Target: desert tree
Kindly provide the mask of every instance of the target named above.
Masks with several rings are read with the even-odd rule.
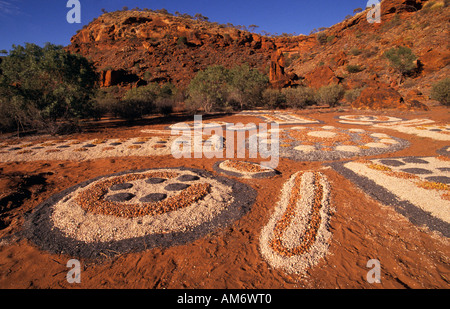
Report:
[[[399,76],[398,85],[402,82],[404,77],[413,72],[417,67],[416,61],[417,57],[410,48],[402,46],[394,47],[388,50],[384,53],[384,57],[389,61],[390,65],[395,71],[399,73],[400,77]]]
[[[199,71],[191,81],[188,87],[188,97],[187,106],[192,112],[202,108],[205,113],[208,113],[225,105],[227,97],[228,89],[227,85],[229,80],[229,72],[225,67],[218,65],[211,66],[202,71]]]
[[[66,52],[63,47],[47,43],[44,47],[28,43],[24,47],[14,45],[8,56],[4,57],[0,67],[2,72],[0,86],[1,90],[0,99],[3,103],[11,107],[12,116],[17,126],[27,127],[38,127],[52,131],[61,129],[59,124],[72,123],[78,119],[90,117],[92,109],[92,100],[98,80],[98,76],[92,63],[82,56]]]
[[[229,96],[238,103],[240,109],[255,107],[260,102],[262,101],[262,96],[263,90],[267,87],[269,80],[267,76],[261,73],[256,69],[252,69],[246,64],[233,67],[229,72]]]

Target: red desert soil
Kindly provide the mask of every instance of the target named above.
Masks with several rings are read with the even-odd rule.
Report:
[[[284,288],[448,288],[450,280],[450,248],[448,239],[437,233],[414,225],[388,205],[383,205],[373,199],[354,184],[321,162],[299,162],[281,158],[277,169],[282,174],[268,179],[235,179],[250,186],[259,192],[256,201],[249,213],[229,227],[215,232],[188,244],[164,249],[158,248],[136,253],[126,254],[96,262],[82,260],[81,284],[69,284],[66,279],[68,269],[65,264],[73,257],[44,252],[19,236],[24,220],[24,215],[53,195],[76,184],[99,176],[127,170],[182,166],[207,170],[214,174],[213,165],[222,159],[175,159],[171,156],[155,157],[129,157],[100,159],[80,162],[64,161],[0,163],[0,198],[17,193],[1,215],[2,223],[0,231],[0,288],[219,288]],[[281,188],[292,174],[301,170],[320,170],[329,180],[332,190],[332,204],[336,211],[331,218],[332,237],[329,252],[322,261],[302,275],[291,275],[271,267],[262,257],[259,250],[259,239],[262,227],[267,223],[279,198]],[[434,106],[430,111],[410,112],[371,112],[324,110],[307,110],[298,112],[322,121],[327,125],[345,128],[355,127],[365,129],[370,127],[339,124],[335,116],[349,114],[359,114],[386,115],[408,119],[426,118],[449,123],[449,109]],[[449,146],[447,142],[400,133],[393,130],[372,128],[372,130],[409,140],[412,145],[400,151],[377,156],[372,158],[407,156],[436,156],[436,150]],[[100,128],[95,132],[72,136],[80,139],[143,136],[142,129],[162,129],[162,124],[130,127]],[[369,270],[366,265],[370,259],[379,259],[381,266],[381,284],[369,284],[365,278]],[[259,121],[254,117],[228,116],[216,119],[222,121],[238,122]]]

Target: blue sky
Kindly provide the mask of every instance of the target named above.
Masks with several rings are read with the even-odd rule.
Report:
[[[328,27],[341,21],[356,8],[366,6],[367,0],[299,0],[295,1],[255,0],[200,0],[194,1],[174,0],[79,0],[81,4],[81,24],[68,24],[66,16],[70,9],[66,7],[68,0],[0,0],[0,49],[10,50],[13,44],[22,45],[26,42],[35,43],[41,46],[47,42],[66,46],[70,44],[70,38],[80,29],[102,13],[100,9],[104,8],[108,11],[121,10],[125,5],[131,9],[136,7],[143,8],[158,9],[165,8],[171,13],[177,11],[194,15],[199,12],[213,21],[223,23],[232,23],[236,25],[258,25],[260,30],[264,30],[271,33],[288,33],[309,34],[312,29],[322,27]]]

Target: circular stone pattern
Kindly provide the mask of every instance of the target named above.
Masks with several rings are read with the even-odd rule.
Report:
[[[96,178],[69,188],[57,194],[38,206],[27,219],[24,226],[24,235],[44,250],[54,253],[87,258],[95,258],[112,256],[123,253],[140,251],[157,247],[165,247],[189,243],[220,228],[228,226],[248,212],[256,198],[256,193],[250,186],[224,177],[217,177],[208,172],[202,170],[182,168],[167,168],[124,172]],[[183,179],[190,184],[181,183],[179,179]]]
[[[300,161],[319,161],[338,160],[348,158],[361,157],[381,154],[398,151],[409,145],[408,141],[381,133],[375,133],[370,131],[359,129],[347,129],[328,126],[322,127],[306,127],[301,130],[293,129],[284,131],[280,136],[280,145],[279,149],[281,157],[285,157]],[[268,156],[272,155],[269,150],[266,154],[264,151],[261,155]]]
[[[343,116],[338,116],[339,122],[345,124],[369,125],[372,125],[378,123],[385,123],[401,121],[404,119],[388,116],[365,115],[345,115]]]

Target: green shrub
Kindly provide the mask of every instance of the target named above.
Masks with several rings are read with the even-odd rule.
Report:
[[[350,103],[354,102],[360,95],[362,91],[362,89],[360,88],[356,88],[349,90],[345,91],[344,96],[345,100]]]
[[[114,113],[120,101],[120,95],[118,86],[114,86],[109,88],[102,88],[98,90],[96,94],[94,99],[93,110],[93,116],[95,119],[99,119],[103,116],[109,113]]]
[[[177,45],[180,46],[187,46],[188,42],[186,37],[184,36],[182,36],[178,38],[177,41]]]
[[[229,80],[229,71],[222,66],[211,66],[202,71],[199,71],[189,84],[188,89],[189,98],[186,102],[187,109],[193,112],[201,108],[206,113],[210,112],[219,108],[225,106],[228,93],[227,84]]]
[[[246,65],[241,65],[228,70],[222,66],[211,66],[203,71],[198,72],[196,76],[192,79],[188,87],[188,100],[186,101],[188,110],[194,111],[201,109],[206,113],[232,106],[242,109],[257,106],[262,100],[262,93],[268,83],[268,78],[257,70],[251,68]]]
[[[316,37],[318,42],[322,45],[325,45],[327,42],[327,38],[328,38],[326,34],[323,32],[319,32],[321,33],[318,33]]]
[[[335,35],[330,35],[332,36],[327,36],[326,41],[328,42],[326,43],[330,43],[335,39]]]
[[[281,91],[277,89],[267,88],[262,93],[262,100],[265,107],[271,109],[279,108],[284,107],[284,106],[286,102],[286,97]]]
[[[242,65],[240,66],[236,66],[229,70],[229,78],[228,83],[229,99],[235,100],[241,110],[245,108],[251,108],[259,105],[262,99],[262,92],[267,86],[269,81],[267,76],[255,69],[251,69],[248,65]]]
[[[79,119],[93,117],[92,99],[94,95],[98,76],[92,63],[82,56],[67,53],[62,46],[47,44],[43,47],[28,43],[23,47],[14,45],[8,56],[4,57],[0,66],[1,74],[0,79],[0,99],[3,105],[9,106],[9,114],[16,127],[42,129],[52,133],[57,133],[60,127],[65,127],[68,123],[72,124]]]
[[[159,91],[159,86],[156,84],[148,84],[150,85],[129,89],[125,94],[122,99],[120,103],[115,106],[114,114],[121,118],[132,121],[133,120],[138,119],[153,112],[154,110],[154,103],[158,95]]]
[[[434,100],[438,101],[442,104],[448,106],[450,106],[450,78],[446,78],[436,83],[432,86],[431,97]]]
[[[362,52],[361,50],[355,47],[356,48],[352,48],[349,52],[351,55],[356,56],[360,55]]]
[[[285,97],[287,106],[294,108],[303,108],[309,105],[315,104],[316,102],[315,93],[313,89],[306,87],[300,87],[296,88],[286,88],[282,89],[282,93]]]
[[[400,46],[396,48],[392,48],[385,52],[384,55],[389,61],[392,68],[393,68],[401,74],[405,75],[412,72],[416,67],[415,60],[417,60],[417,56],[413,53],[411,49],[407,47]]]
[[[338,102],[342,99],[345,91],[342,85],[327,85],[329,86],[324,86],[319,89],[316,94],[316,99],[319,103],[326,104],[332,107],[336,106]]]
[[[358,65],[348,65],[347,64],[346,69],[349,73],[356,73],[360,72],[364,70],[364,68],[363,68]]]

